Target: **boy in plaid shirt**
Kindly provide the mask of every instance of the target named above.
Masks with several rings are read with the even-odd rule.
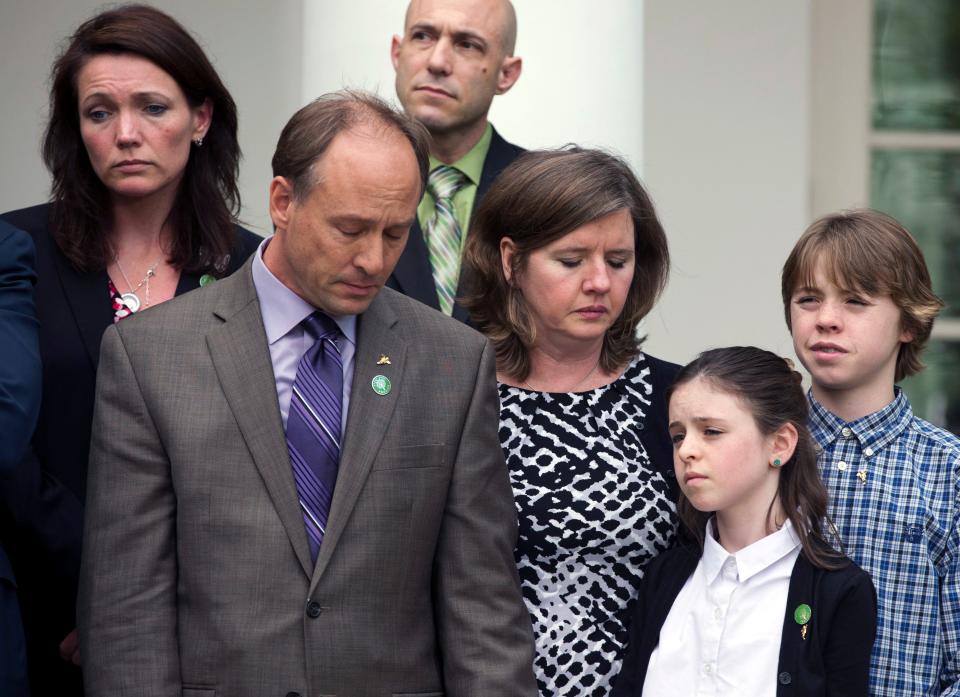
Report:
[[[943,302],[933,293],[923,254],[909,233],[891,217],[874,211],[860,210],[826,216],[813,223],[798,241],[782,269],[782,298],[796,353],[812,377],[810,426],[822,452],[818,463],[830,496],[830,513],[848,556],[871,574],[878,593],[877,631],[871,659],[870,694],[883,697],[960,696],[960,438],[913,415],[908,399],[894,383],[923,369],[919,359]]]

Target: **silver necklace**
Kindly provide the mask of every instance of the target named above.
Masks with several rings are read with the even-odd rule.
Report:
[[[599,367],[600,360],[598,359],[597,363],[593,367],[584,377],[564,393],[569,393],[576,392],[577,388],[584,384],[590,377],[594,375]],[[536,392],[541,391],[533,388],[526,380],[522,381],[522,386],[531,391]]]
[[[145,275],[135,287],[133,285],[128,278],[120,263],[118,255],[115,255],[114,261],[124,281],[128,287],[129,291],[121,294],[120,298],[122,303],[133,313],[139,311],[143,307],[144,309],[150,306],[150,289],[149,282],[151,277],[155,276],[156,270],[161,260],[156,260],[147,270]],[[145,297],[143,304],[137,294],[141,287],[144,287]]]

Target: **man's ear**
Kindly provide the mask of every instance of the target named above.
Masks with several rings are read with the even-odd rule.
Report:
[[[513,285],[513,264],[516,251],[516,246],[510,237],[503,237],[500,241],[500,255],[503,275],[509,285]]]
[[[295,205],[293,184],[287,178],[280,176],[272,178],[269,189],[269,213],[276,230],[287,230],[292,207]]]
[[[391,42],[391,60],[395,71],[397,70],[399,61],[399,54],[402,40],[400,36],[394,35]]]
[[[515,56],[509,56],[504,58],[500,68],[498,82],[496,92],[497,95],[503,94],[510,90],[519,78],[522,71],[522,58]]]

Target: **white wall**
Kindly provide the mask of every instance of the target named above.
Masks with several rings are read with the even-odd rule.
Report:
[[[265,197],[270,177],[269,163],[280,129],[298,105],[300,100],[302,0],[274,0],[269,4],[251,0],[153,0],[152,4],[173,15],[198,38],[237,103],[239,112],[239,132],[243,154],[240,181],[244,221],[260,233],[270,230]],[[85,19],[106,5],[92,0],[3,0],[0,18],[0,88],[0,123],[5,124],[0,133],[0,212],[45,201],[49,193],[49,177],[40,160],[39,146],[47,115],[48,73],[62,41]]]
[[[809,222],[811,33],[810,0],[727,0],[721,4],[693,0],[647,0],[643,40],[645,55],[643,83],[645,109],[643,178],[652,192],[671,244],[673,271],[667,293],[647,321],[649,352],[682,363],[704,349],[717,346],[754,344],[789,356],[793,349],[784,323],[779,291],[779,271],[796,239]]]

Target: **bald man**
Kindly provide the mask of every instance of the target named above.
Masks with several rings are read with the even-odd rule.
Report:
[[[403,36],[393,36],[391,51],[398,98],[408,114],[425,125],[432,136],[429,181],[406,247],[388,284],[403,293],[462,321],[467,321],[467,313],[456,301],[460,286],[460,255],[474,208],[498,174],[524,150],[504,140],[487,120],[494,96],[509,92],[521,74],[522,59],[514,54],[517,31],[515,10],[508,0],[413,0],[407,10]]]

